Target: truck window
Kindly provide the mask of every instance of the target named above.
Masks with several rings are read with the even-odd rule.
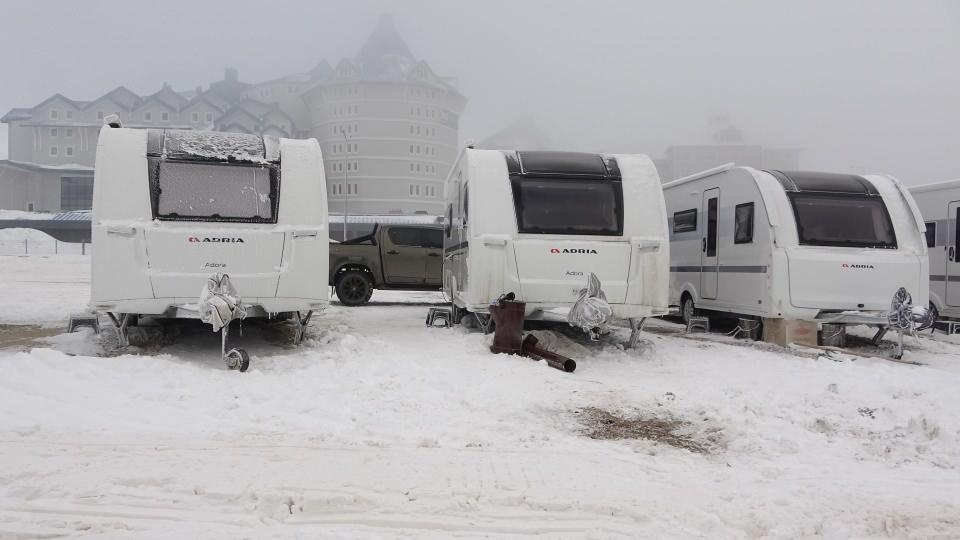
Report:
[[[275,168],[261,165],[244,165],[178,161],[162,159],[151,162],[152,201],[156,218],[164,220],[211,221],[227,221],[276,223],[276,209],[279,187],[278,176]]]
[[[620,181],[612,181],[556,177],[512,178],[512,188],[519,233],[575,235],[597,235],[620,236],[623,231],[622,187]]]
[[[392,227],[387,231],[390,241],[394,244],[400,246],[408,246],[421,247],[423,242],[420,228],[406,227]]]
[[[897,243],[893,227],[883,199],[879,196],[841,193],[828,193],[794,192],[789,194],[796,220],[799,239],[801,245],[897,249]]]
[[[443,232],[441,229],[429,228],[424,228],[422,231],[422,245],[428,248],[439,249],[443,247]]]

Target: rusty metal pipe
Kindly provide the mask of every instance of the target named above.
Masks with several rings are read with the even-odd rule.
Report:
[[[539,340],[533,334],[528,334],[523,340],[521,350],[521,354],[537,360],[543,359],[549,366],[568,373],[572,373],[576,368],[576,363],[573,359],[542,349],[537,346]]]

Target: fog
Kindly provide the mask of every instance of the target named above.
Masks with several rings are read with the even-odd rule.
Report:
[[[800,148],[803,168],[844,172],[890,172],[913,184],[960,177],[957,148],[960,29],[960,2],[801,1],[787,2],[451,2],[180,2],[24,2],[4,1],[5,24],[0,36],[2,66],[0,109],[34,106],[56,92],[81,100],[92,99],[121,84],[141,94],[153,93],[165,82],[185,91],[221,78],[225,66],[236,66],[243,81],[254,82],[308,70],[324,57],[334,64],[341,58],[354,56],[382,13],[390,13],[414,55],[427,61],[436,73],[457,78],[459,88],[470,100],[461,123],[461,139],[481,139],[521,118],[529,119],[565,149],[643,152],[658,157],[668,145],[711,143],[710,117],[724,115],[744,133],[744,143]]]

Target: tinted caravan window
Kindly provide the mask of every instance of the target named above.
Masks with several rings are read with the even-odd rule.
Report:
[[[612,181],[585,179],[524,177],[511,179],[519,233],[582,235],[601,235],[620,236],[623,231],[622,189],[620,181]]]
[[[279,185],[275,168],[258,165],[245,165],[163,160],[156,160],[152,165],[154,209],[157,218],[163,220],[224,221],[275,223]]]
[[[738,205],[735,208],[735,223],[734,240],[735,244],[751,243],[753,239],[754,209],[754,203],[751,202]]]
[[[895,249],[897,245],[895,234],[890,218],[882,198],[877,196],[855,194],[795,192],[789,194],[796,220],[800,245],[879,248]]]
[[[925,222],[926,229],[925,233],[926,239],[926,243],[928,248],[936,246],[936,222]]]
[[[673,232],[678,233],[696,231],[697,227],[697,209],[689,209],[691,210],[682,211],[674,213],[673,218]]]

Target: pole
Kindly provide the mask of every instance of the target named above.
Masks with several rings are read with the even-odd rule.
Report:
[[[348,194],[349,190],[348,177],[348,162],[344,162],[344,174],[345,186],[344,197],[343,232],[343,241],[347,241],[347,229],[348,207]],[[349,146],[349,138],[345,131],[341,128],[341,134]]]

